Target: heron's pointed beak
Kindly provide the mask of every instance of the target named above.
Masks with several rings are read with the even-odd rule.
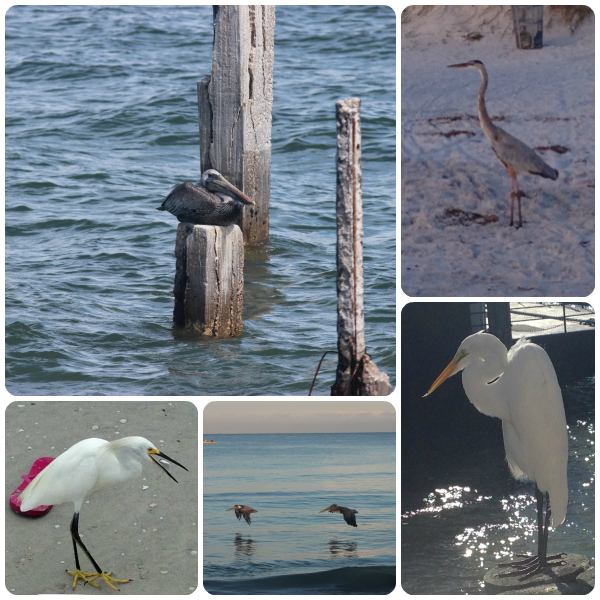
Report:
[[[458,64],[448,65],[448,68],[466,68],[473,65],[470,63],[462,63]]]

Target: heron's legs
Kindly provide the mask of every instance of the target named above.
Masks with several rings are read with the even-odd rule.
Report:
[[[518,219],[517,229],[522,227],[521,204],[521,198],[523,194],[519,189],[517,180],[516,171],[511,167],[507,167],[507,169],[511,179],[511,198],[510,221],[510,226],[513,226],[514,201],[515,195],[518,200],[518,213],[519,221]]]

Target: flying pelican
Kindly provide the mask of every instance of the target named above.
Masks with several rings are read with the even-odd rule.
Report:
[[[480,123],[484,133],[489,140],[493,150],[499,160],[507,170],[511,180],[511,209],[510,226],[513,226],[513,218],[514,198],[517,197],[518,201],[519,218],[517,228],[522,227],[521,206],[521,197],[526,194],[519,190],[517,180],[517,173],[537,175],[554,180],[558,178],[559,173],[542,160],[540,156],[518,139],[493,124],[487,113],[484,97],[488,82],[487,72],[484,65],[481,61],[475,60],[465,63],[450,65],[449,68],[473,68],[481,74],[482,81],[478,96],[478,111]]]
[[[236,222],[243,209],[244,204],[255,206],[255,202],[227,181],[220,173],[213,169],[208,169],[202,175],[201,180],[196,183],[186,182],[175,187],[157,210],[167,211],[176,216],[179,221],[196,224],[228,226]]]
[[[329,507],[319,512],[319,514],[328,511],[332,513],[342,513],[345,520],[347,524],[357,528],[355,514],[358,514],[358,511],[344,507],[334,504]]]
[[[242,505],[235,505],[234,507],[226,510],[226,512],[231,510],[235,510],[235,514],[238,520],[241,520],[242,515],[246,521],[250,526],[251,520],[250,514],[258,512],[250,507]]]

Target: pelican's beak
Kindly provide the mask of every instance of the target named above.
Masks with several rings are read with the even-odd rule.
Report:
[[[216,177],[207,182],[206,188],[213,193],[220,192],[238,199],[242,203],[250,205],[255,205],[255,202],[226,180],[223,176],[219,175],[219,177]]]
[[[148,451],[149,458],[162,469],[166,472],[168,476],[172,478],[176,483],[177,481],[162,464],[158,461],[154,459],[152,455],[156,455],[167,460],[180,467],[187,471],[189,470],[181,464],[166,455],[155,448],[150,448]]]

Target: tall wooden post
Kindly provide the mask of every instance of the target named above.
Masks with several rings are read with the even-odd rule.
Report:
[[[269,227],[272,79],[274,44],[275,7],[216,5],[213,9],[214,28],[212,73],[197,84],[200,134],[200,155],[201,173],[211,168],[218,170],[226,179],[255,201],[256,205],[246,207],[238,223],[227,227],[185,224],[179,224],[176,245],[176,261],[174,325],[213,337],[232,337],[242,334],[242,320],[244,244],[268,241]]]
[[[239,222],[246,244],[253,244],[268,241],[271,167],[271,118],[273,78],[275,7],[260,5],[217,5],[214,11],[214,39],[211,75],[198,82],[199,117],[200,121],[201,173],[210,168],[218,170],[231,183],[255,200],[256,206],[246,208]]]
[[[332,387],[332,395],[388,395],[391,391],[388,376],[378,370],[365,351],[364,318],[364,289],[362,251],[363,239],[362,206],[362,193],[360,99],[352,98],[336,102],[337,138],[337,186],[336,205],[337,239],[338,347],[338,364],[335,383]]]

